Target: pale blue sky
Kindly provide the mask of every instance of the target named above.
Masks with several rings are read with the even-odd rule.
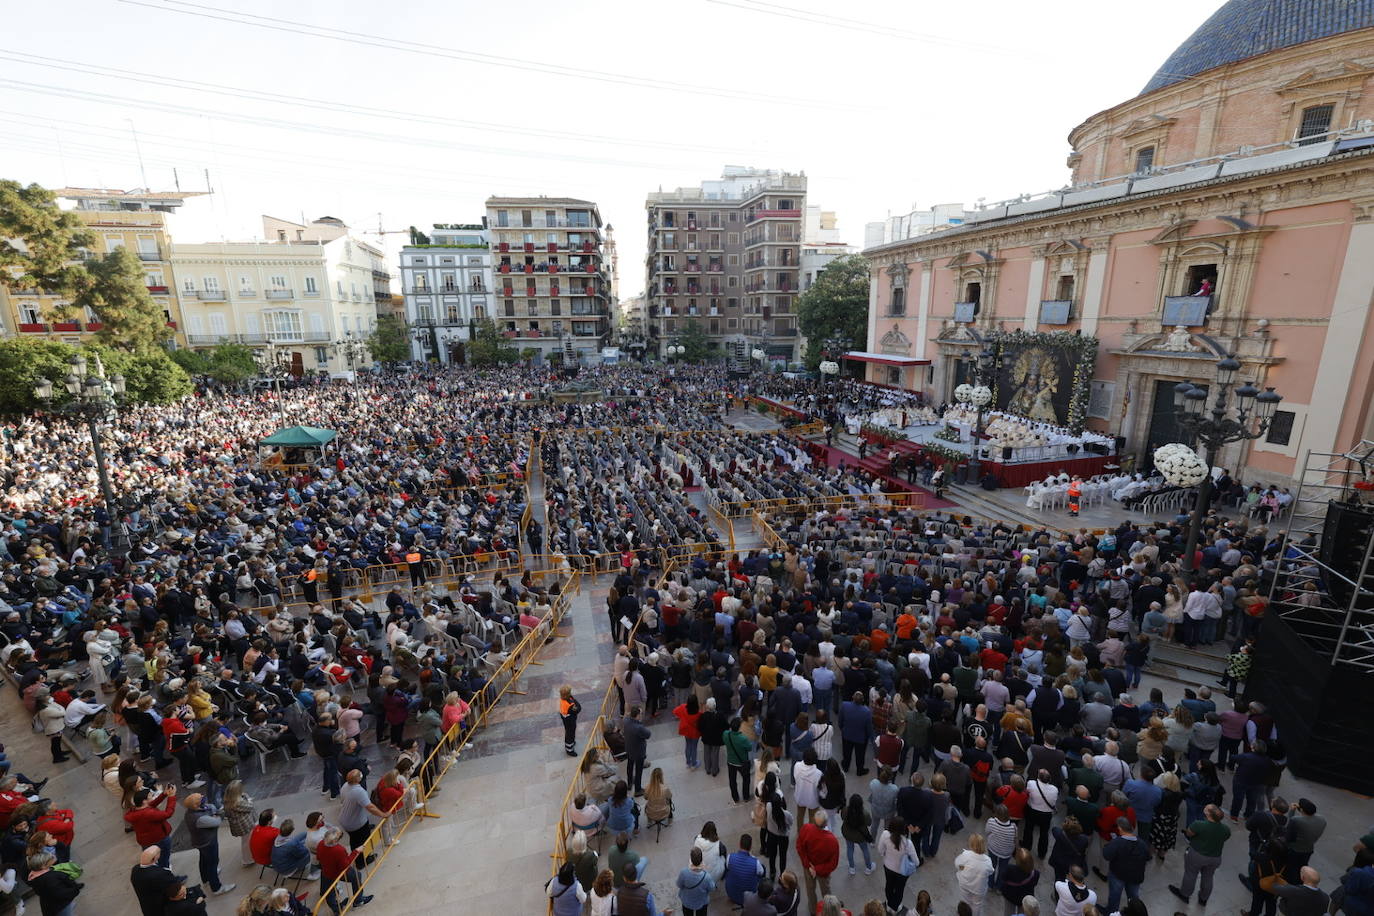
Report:
[[[219,194],[186,206],[174,227],[178,239],[248,238],[260,233],[259,215],[341,217],[359,230],[391,229],[476,219],[488,194],[557,194],[595,199],[618,232],[622,296],[643,287],[644,194],[717,176],[723,163],[802,169],[811,177],[809,201],[837,211],[846,240],[861,242],[864,223],[911,206],[1006,197],[1065,184],[1066,133],[1084,117],[1136,94],[1171,51],[1220,3],[1159,0],[1145,7],[1112,0],[941,3],[859,0],[827,5],[814,0],[535,0],[510,4],[418,0],[390,4],[337,0],[70,0],[11,7],[0,43],[0,177],[57,184],[134,188],[142,184],[129,121],[136,125],[149,185],[170,189],[175,166],[184,189],[204,188],[206,168]],[[346,41],[300,34],[296,22],[331,29]],[[246,13],[278,20],[242,25]],[[265,93],[308,100],[267,101]],[[199,80],[200,90],[167,82]]]

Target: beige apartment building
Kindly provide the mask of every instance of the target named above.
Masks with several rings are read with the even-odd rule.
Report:
[[[310,371],[341,375],[373,363],[365,341],[377,325],[377,292],[374,276],[383,255],[378,248],[351,235],[343,222],[329,216],[304,224],[263,216],[265,241],[173,244],[171,262],[189,347],[209,347],[231,342],[244,344],[271,356],[296,376]]]
[[[519,350],[536,350],[545,357],[558,350],[566,361],[597,362],[610,330],[611,274],[606,256],[603,226],[598,206],[589,200],[542,197],[490,197],[486,202],[486,222],[492,248],[496,306],[495,320],[505,337]]]
[[[163,310],[167,323],[168,344],[182,347],[187,341],[177,298],[173,293],[173,281],[169,261],[170,244],[169,219],[186,199],[201,196],[203,192],[124,190],[67,187],[53,190],[61,209],[73,211],[96,237],[90,256],[101,254],[123,247],[136,253],[143,265],[145,285]],[[6,289],[0,284],[0,310],[5,331],[27,338],[54,339],[76,344],[101,328],[99,316],[93,313],[60,317],[56,312],[68,303],[62,298],[42,291]]]
[[[796,322],[795,300],[798,293],[807,182],[805,175],[765,169],[726,167],[720,179],[709,180],[696,187],[649,193],[646,202],[649,232],[646,265],[648,351],[663,356],[665,348],[675,342],[691,322],[696,321],[707,334],[714,351],[744,361],[758,348],[771,360],[791,362],[799,358],[801,340]]]

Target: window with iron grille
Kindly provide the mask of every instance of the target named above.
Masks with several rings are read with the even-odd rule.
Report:
[[[1321,142],[1331,129],[1331,124],[1334,112],[1334,104],[1325,104],[1310,107],[1303,109],[1298,134],[1298,145],[1310,145]]]
[[[1276,410],[1266,434],[1266,443],[1285,446],[1289,444],[1293,430],[1296,414],[1292,411]]]

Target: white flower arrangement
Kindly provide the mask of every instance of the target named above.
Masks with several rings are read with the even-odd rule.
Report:
[[[1209,470],[1206,462],[1189,446],[1179,443],[1172,443],[1159,447],[1154,453],[1155,467],[1169,484],[1180,487],[1193,487],[1199,484],[1207,477]]]
[[[962,403],[968,402],[972,396],[973,386],[965,383],[957,386],[954,392],[955,400]]]
[[[989,387],[982,385],[972,386],[970,393],[970,400],[976,406],[985,406],[992,401],[992,393]]]

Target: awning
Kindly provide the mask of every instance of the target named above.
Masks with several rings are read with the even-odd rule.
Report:
[[[900,367],[913,367],[931,365],[931,360],[895,355],[874,353],[862,351],[852,351],[844,354],[843,358],[848,360]]]
[[[306,426],[294,426],[279,430],[270,436],[260,440],[260,445],[271,445],[289,447],[319,447],[333,440],[337,435],[336,431]]]

